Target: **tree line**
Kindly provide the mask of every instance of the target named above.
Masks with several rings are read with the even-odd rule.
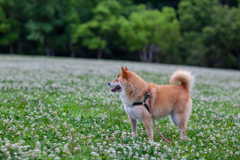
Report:
[[[231,68],[240,69],[240,0],[165,0],[161,1],[153,0],[144,3],[140,0],[31,0],[0,0],[0,53],[37,55],[78,57],[115,59],[162,63],[195,65],[212,67]]]

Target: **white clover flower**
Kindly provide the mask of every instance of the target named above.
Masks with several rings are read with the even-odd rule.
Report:
[[[154,153],[156,156],[158,152],[157,151],[156,149],[154,152]]]
[[[12,146],[12,145],[8,140],[5,144],[6,148],[11,148]]]
[[[64,145],[64,147],[63,152],[68,152],[69,151],[68,146],[68,144]]]
[[[96,152],[91,152],[91,155],[94,156],[98,156],[100,155]]]
[[[165,149],[167,149],[167,146],[165,145],[162,147]]]
[[[40,154],[41,152],[41,150],[37,148],[36,147],[33,151],[37,154]]]
[[[47,155],[50,157],[54,157],[56,156],[52,153],[52,154]]]
[[[2,147],[1,150],[4,154],[6,154],[8,150],[7,149]]]
[[[27,132],[28,131],[28,127],[26,127],[24,131]]]
[[[55,149],[56,153],[60,153],[60,149],[58,147],[56,148]]]

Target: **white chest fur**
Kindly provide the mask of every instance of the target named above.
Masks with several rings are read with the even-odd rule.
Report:
[[[124,103],[124,108],[127,114],[128,114],[132,117],[130,118],[136,119],[140,119],[141,121],[141,111],[138,107],[140,106],[134,106],[130,105],[132,106],[126,105]]]
[[[128,114],[132,117],[130,118],[136,119],[140,119],[141,121],[141,109],[140,111],[139,106],[135,106],[131,105],[133,104],[133,101],[129,100],[124,91],[123,90],[120,94],[120,96],[121,100],[124,105],[124,108],[127,114]]]

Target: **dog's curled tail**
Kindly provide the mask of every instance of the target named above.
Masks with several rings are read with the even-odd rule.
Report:
[[[190,71],[182,70],[179,70],[175,71],[172,75],[170,80],[170,84],[173,84],[177,82],[181,82],[181,86],[182,85],[190,92],[194,84],[194,77],[191,73]]]

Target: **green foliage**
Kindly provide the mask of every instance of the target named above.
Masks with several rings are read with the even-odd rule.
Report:
[[[155,41],[157,40],[154,36],[156,32],[157,32],[159,28],[156,28],[161,24],[163,20],[161,18],[160,13],[158,10],[148,11],[144,9],[144,10],[139,12],[135,12],[130,15],[129,20],[126,19],[122,17],[119,21],[121,25],[121,27],[119,31],[119,33],[127,42],[130,47],[131,50],[140,50],[142,49],[142,45],[145,44],[149,45],[151,43],[159,43]]]
[[[154,62],[184,64],[219,67],[240,69],[240,33],[240,0],[175,0],[169,1],[165,0],[161,1],[152,0],[144,2],[137,0],[40,0],[0,0],[0,47],[1,53],[32,54],[45,54],[49,56],[64,56],[94,58],[120,59],[129,60],[138,60],[148,62]]]
[[[30,40],[35,41],[39,43],[39,47],[44,46],[46,47],[46,54],[49,55],[54,55],[55,45],[56,40],[57,38],[62,35],[56,34],[57,30],[61,28],[64,24],[64,9],[60,7],[64,7],[65,1],[45,0],[47,1],[28,1],[30,2],[26,4],[25,12],[29,13],[29,17],[27,22],[25,25],[26,29],[28,32],[27,39]],[[41,11],[44,10],[44,12]]]
[[[15,17],[16,12],[14,12],[14,7],[15,9],[17,4],[12,0],[7,1],[1,0],[0,3],[0,45],[6,46],[10,45],[18,39],[19,37],[20,32],[19,23],[15,18],[14,15]]]
[[[232,19],[230,27],[231,27],[231,30],[233,33],[230,38],[230,42],[229,42],[231,50],[234,54],[231,54],[232,59],[235,59],[232,61],[234,65],[235,63],[236,68],[240,68],[240,62],[239,64],[240,54],[240,45],[239,47],[240,41],[240,10],[240,1],[238,1],[238,8],[233,8],[231,12],[230,12]]]
[[[220,4],[216,1],[218,0],[200,0],[202,1],[194,0],[182,0],[179,4],[179,8],[178,10],[181,27],[182,30],[185,31],[194,31],[201,32],[202,28],[207,25],[211,23],[211,16],[213,12],[214,11],[212,11],[215,6]]]
[[[218,5],[216,5],[216,6],[212,8],[211,22],[211,26],[207,26],[202,29],[203,41],[205,45],[208,48],[207,53],[211,52],[215,54],[210,54],[210,56],[214,56],[214,57],[209,59],[215,61],[219,61],[214,63],[215,66],[223,66],[224,64],[224,60],[228,53],[231,44],[228,42],[232,42],[230,40],[232,34],[236,34],[234,33],[233,33],[229,24],[231,24],[232,20],[231,14],[231,10],[228,9],[226,5],[225,7]]]
[[[159,56],[160,49],[163,50],[162,54],[166,54],[170,52],[172,53],[176,52],[176,45],[178,40],[180,36],[179,27],[178,21],[176,17],[175,10],[172,8],[167,7],[163,8],[162,13],[157,10],[146,10],[144,6],[143,9],[137,12],[134,12],[130,15],[129,20],[123,17],[119,18],[119,22],[121,26],[119,33],[123,39],[125,39],[131,50],[136,50],[141,52],[140,57],[141,60],[151,62],[152,60],[152,52],[155,52],[156,56]]]
[[[82,40],[82,44],[91,50],[96,50],[98,51],[97,55],[98,59],[102,57],[102,50],[106,48],[108,42],[109,36],[115,32],[116,32],[117,24],[117,20],[121,12],[122,7],[118,1],[113,0],[111,1],[104,1],[99,3],[93,10],[93,18],[89,21],[83,24],[81,24],[76,28],[76,32],[73,35],[73,39],[75,43],[78,42],[79,38],[83,39]]]
[[[184,42],[184,46],[189,53],[189,57],[187,59],[187,63],[197,65],[201,65],[217,67],[227,67],[231,68],[233,67],[237,67],[237,57],[233,55],[238,54],[238,45],[232,45],[234,42],[233,37],[236,37],[236,31],[233,26],[237,26],[240,20],[236,18],[237,13],[236,13],[238,9],[234,8],[231,9],[227,6],[220,5],[217,0],[208,0],[198,1],[196,0],[192,1],[188,0],[184,0],[180,2],[178,11],[179,15],[181,29],[183,33]]]
[[[204,46],[202,36],[200,33],[192,31],[188,32],[186,32],[183,34],[184,40],[183,45],[186,49],[188,51],[188,55],[186,56],[186,60],[185,60],[187,64],[196,65],[200,65],[204,66],[206,63],[205,54],[206,56],[206,49],[208,49]]]

